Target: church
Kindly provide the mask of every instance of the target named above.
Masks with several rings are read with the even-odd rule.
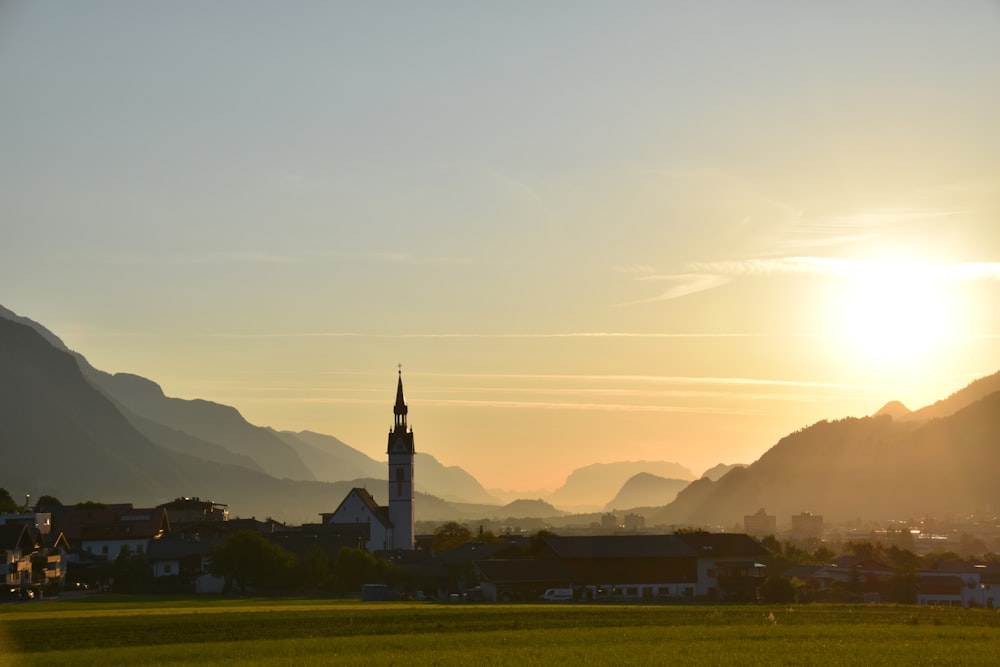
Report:
[[[353,488],[333,513],[322,513],[323,524],[332,528],[367,526],[366,549],[370,552],[393,550],[414,550],[415,517],[414,496],[414,435],[407,425],[408,408],[404,399],[402,379],[400,369],[394,407],[394,424],[388,435],[388,507],[379,506],[371,494],[364,488]]]

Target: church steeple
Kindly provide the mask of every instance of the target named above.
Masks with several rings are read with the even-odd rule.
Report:
[[[388,456],[388,473],[389,519],[392,525],[391,530],[390,549],[412,550],[414,546],[415,515],[414,510],[415,489],[414,484],[414,433],[406,427],[408,408],[405,402],[400,367],[394,408],[394,425],[388,436],[387,452]]]
[[[400,368],[394,410],[395,419],[394,432],[406,432],[406,416],[409,409],[405,403]]]

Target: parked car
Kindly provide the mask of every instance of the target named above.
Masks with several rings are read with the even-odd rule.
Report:
[[[541,599],[547,601],[571,601],[573,598],[573,588],[549,588],[542,594]]]

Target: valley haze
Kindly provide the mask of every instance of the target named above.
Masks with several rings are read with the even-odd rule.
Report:
[[[0,304],[43,324],[100,370],[86,379],[132,401],[128,423],[102,421],[132,439],[170,443],[149,460],[181,477],[193,452],[278,495],[292,488],[258,475],[313,476],[343,444],[361,453],[338,464],[360,472],[383,458],[397,364],[402,364],[418,451],[435,457],[417,468],[499,502],[561,494],[568,506],[582,503],[560,488],[579,468],[623,462],[677,462],[695,477],[720,463],[755,463],[787,436],[826,420],[872,415],[893,399],[916,411],[1000,369],[1000,9],[991,2],[847,2],[540,3],[122,2],[0,3]],[[168,396],[246,433],[246,451],[233,452],[167,423]],[[311,513],[332,509],[309,499],[344,497],[317,478],[294,487]],[[604,509],[625,482],[615,488],[586,505]],[[81,401],[98,401],[82,385],[65,384]],[[631,489],[672,488],[649,478]],[[263,465],[255,456],[296,451]]]
[[[755,506],[786,517],[807,509],[838,523],[915,517],[993,522],[1000,498],[994,472],[1000,468],[1000,371],[914,412],[894,400],[870,417],[824,420],[785,436],[751,465],[716,465],[699,479],[678,463],[649,461],[594,464],[577,468],[547,500],[519,499],[502,506],[475,478],[457,466],[443,466],[429,453],[416,454],[416,517],[421,521],[490,520],[519,524],[532,519],[574,522],[602,526],[611,515],[626,510],[626,525],[700,526],[730,529]],[[325,511],[350,488],[364,487],[381,503],[385,497],[384,463],[379,463],[331,436],[305,431],[279,431],[250,424],[232,407],[207,401],[170,398],[151,380],[132,375],[105,373],[68,348],[48,329],[0,306],[0,454],[4,462],[2,484],[34,494],[81,498],[123,497],[142,504],[161,502],[178,493],[223,499],[238,512],[304,522]],[[400,371],[393,415],[407,414]]]

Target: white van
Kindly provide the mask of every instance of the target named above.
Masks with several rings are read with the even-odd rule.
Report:
[[[542,600],[551,601],[571,601],[573,598],[573,588],[550,588],[543,593],[541,597]]]

